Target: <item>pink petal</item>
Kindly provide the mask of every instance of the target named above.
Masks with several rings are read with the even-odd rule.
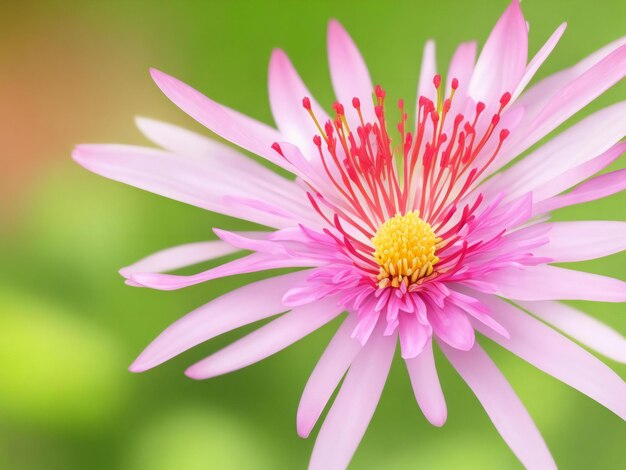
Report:
[[[483,334],[541,370],[551,375],[587,395],[626,420],[626,383],[608,367],[592,355],[551,328],[511,305],[494,297],[488,298],[483,297],[483,302],[491,306],[496,319],[504,325],[510,333],[509,339],[499,336],[476,322],[475,327]]]
[[[135,146],[110,144],[78,145],[72,154],[75,161],[87,169],[102,176],[152,192],[166,197],[209,210],[275,227],[293,226],[298,218],[297,213],[311,213],[310,209],[305,212],[302,205],[296,206],[285,204],[284,214],[280,216],[262,211],[236,208],[222,200],[228,195],[235,195],[245,191],[250,198],[258,198],[282,205],[287,202],[272,187],[262,186],[260,174],[255,177],[247,177],[233,168],[228,172],[221,172],[216,175],[214,168],[200,160],[170,153],[160,150]],[[288,208],[296,210],[296,214],[289,212]]]
[[[303,150],[308,149],[305,155],[311,157],[317,155],[312,142],[313,135],[320,134],[313,120],[303,106],[302,101],[304,97],[309,97],[312,109],[318,120],[322,125],[328,120],[328,116],[314,99],[283,50],[277,49],[272,52],[270,61],[268,82],[270,103],[273,116],[278,128],[284,137],[277,140],[286,140],[298,146]]]
[[[516,103],[525,108],[529,117],[535,116],[558,91],[573,81],[598,63],[621,46],[626,44],[626,36],[605,46],[587,57],[575,65],[567,69],[555,73],[540,81],[522,94]]]
[[[432,334],[432,330],[429,326],[424,325],[419,322],[415,313],[409,314],[401,313],[399,317],[399,333],[402,358],[409,359],[420,355],[427,343],[430,339]]]
[[[363,117],[367,121],[375,118],[372,99],[373,87],[366,64],[349,34],[337,20],[330,20],[328,27],[327,41],[330,72],[334,91],[338,101],[343,104],[346,110],[350,127],[354,130],[359,123],[359,119],[354,117],[355,112],[350,112],[352,108],[352,97],[359,98]]]
[[[511,101],[514,101],[519,96],[541,66],[552,52],[562,36],[567,26],[567,23],[562,23],[537,53],[527,66],[525,72],[512,96]]]
[[[432,80],[437,73],[435,49],[435,42],[429,39],[424,46],[417,93],[417,97],[423,96],[431,100],[436,106],[437,100],[437,91]]]
[[[469,85],[474,67],[476,54],[476,42],[474,41],[461,43],[456,50],[451,60],[448,71],[447,77],[446,90],[448,94],[451,90],[451,85],[452,79],[456,78],[459,83],[459,87],[456,92],[457,94],[463,92]],[[455,98],[459,98],[456,94]]]
[[[232,246],[227,243],[220,240],[215,241],[199,242],[186,244],[173,247],[157,252],[142,259],[120,270],[120,274],[126,278],[130,277],[131,274],[138,272],[164,272],[178,269],[207,261],[240,251],[237,247]]]
[[[432,327],[437,338],[455,348],[463,350],[467,350],[471,349],[474,343],[474,330],[466,314],[456,306],[446,303],[443,309],[429,309],[428,319]]]
[[[294,309],[235,342],[193,365],[186,370],[185,374],[194,379],[206,379],[227,373],[247,366],[270,356],[299,340],[327,323],[341,313],[343,307],[337,306],[337,298],[328,298],[312,304]]]
[[[350,314],[342,324],[319,360],[307,382],[301,398],[297,413],[297,431],[299,436],[304,438],[308,437],[337,386],[343,377],[362,347],[359,341],[350,337],[356,323],[356,315]]]
[[[550,228],[547,235],[550,240],[549,244],[543,245],[534,250],[535,256],[552,258],[556,262],[573,262],[599,258],[619,252],[626,249],[626,222],[614,221],[578,221],[574,222],[558,222],[547,224]]]
[[[604,169],[626,151],[626,141],[615,145],[605,152],[598,156],[582,164],[568,170],[549,181],[538,186],[533,189],[533,201],[538,202],[554,196],[576,185]]]
[[[543,439],[531,417],[509,383],[489,357],[476,342],[473,348],[466,352],[460,351],[441,343],[442,350],[457,371],[472,390],[486,411],[499,433],[524,466],[529,469],[556,469],[556,465]]]
[[[145,287],[161,290],[174,290],[187,287],[211,280],[238,274],[256,272],[273,269],[313,266],[315,262],[311,260],[292,258],[278,257],[274,255],[262,253],[254,253],[247,256],[224,264],[196,274],[187,276],[169,274],[149,273],[134,273],[130,275],[130,280]]]
[[[282,303],[282,296],[294,283],[301,282],[309,272],[304,271],[275,277],[252,283],[223,295],[186,315],[175,322],[162,332],[141,354],[130,367],[131,372],[142,372],[158,365],[187,350],[203,342],[229,331],[288,310]]]
[[[619,362],[626,363],[626,339],[621,334],[605,324],[590,316],[562,302],[544,301],[542,302],[517,302],[519,306],[586,346],[600,353],[609,358]]]
[[[532,127],[528,132],[521,145],[514,147],[518,154],[543,137],[619,81],[626,75],[626,45],[617,49],[584,73],[565,85],[554,94],[534,120]]]
[[[444,425],[447,418],[447,409],[445,400],[439,380],[433,354],[432,341],[430,338],[427,344],[419,355],[410,359],[405,360],[415,397],[419,406],[427,420],[433,425],[439,427]]]
[[[249,151],[265,158],[271,162],[289,170],[289,165],[271,147],[274,142],[282,140],[281,133],[262,123],[217,103],[213,101],[194,89],[175,78],[157,70],[151,68],[151,76],[164,94],[186,113],[218,135]]]
[[[506,269],[487,276],[484,281],[494,284],[497,288],[497,294],[504,297],[517,300],[582,300],[612,302],[626,302],[626,283],[620,280],[595,274],[567,269],[548,265],[540,265],[523,269]]]
[[[563,132],[507,170],[498,178],[495,191],[506,191],[507,197],[512,199],[522,195],[572,169],[591,160],[617,143],[626,133],[626,101],[606,108],[591,115]]]
[[[577,187],[569,193],[539,202],[533,206],[533,215],[538,215],[553,211],[561,208],[594,200],[603,198],[619,192],[626,189],[626,169],[622,169],[595,177],[585,182]]]
[[[229,173],[235,171],[238,177],[254,177],[256,185],[270,186],[284,198],[295,199],[295,195],[302,197],[295,182],[286,179],[233,148],[201,135],[178,126],[149,118],[137,117],[136,123],[141,132],[150,140],[161,147],[171,152],[182,156],[196,158],[210,165],[217,176],[217,170],[225,172],[216,177],[220,179],[229,176]]]
[[[519,5],[518,0],[513,0],[510,5],[497,22],[486,43],[477,61],[469,87],[469,95],[476,101],[481,101],[488,103],[498,100],[503,93],[508,92],[513,93],[524,73],[526,66],[528,50],[528,33],[526,23]]]
[[[345,470],[365,432],[377,405],[387,377],[394,353],[397,339],[396,333],[390,336],[383,336],[384,322],[380,322],[350,368],[339,392],[321,428],[314,447],[308,470]]]

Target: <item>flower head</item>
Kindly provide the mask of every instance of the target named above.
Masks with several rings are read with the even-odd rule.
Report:
[[[269,232],[236,232],[214,229],[220,240],[189,244],[162,251],[121,270],[129,285],[171,290],[230,275],[281,268],[305,268],[250,284],[205,304],[165,330],[130,367],[137,372],[149,369],[192,347],[229,330],[287,311],[280,317],[187,369],[188,376],[201,379],[223,374],[270,356],[347,311],[345,319],[306,384],[298,412],[298,434],[307,437],[342,378],[346,377],[319,433],[310,468],[344,468],[349,463],[377,405],[398,341],[417,400],[428,421],[440,427],[446,421],[446,407],[432,356],[435,342],[478,397],[504,439],[526,467],[553,468],[553,459],[524,407],[475,339],[477,331],[626,418],[626,385],[615,373],[574,343],[527,313],[531,313],[611,358],[626,361],[626,342],[622,336],[557,300],[577,299],[619,302],[626,300],[626,284],[618,280],[557,267],[550,263],[592,259],[620,251],[626,246],[625,222],[548,222],[552,210],[613,194],[625,186],[624,170],[589,178],[615,160],[625,150],[626,102],[611,106],[588,117],[516,162],[517,157],[624,76],[626,69],[626,44],[619,40],[576,65],[525,89],[566,28],[562,24],[529,63],[527,56],[527,25],[515,0],[499,20],[476,61],[476,43],[461,44],[452,58],[445,83],[436,71],[433,42],[426,44],[415,107],[399,101],[399,123],[389,122],[385,89],[372,85],[364,61],[346,32],[335,20],[329,26],[329,54],[331,74],[337,97],[329,116],[313,98],[282,51],[272,53],[268,92],[278,131],[216,103],[171,76],[152,70],[154,81],[174,103],[213,132],[295,175],[295,180],[282,177],[224,145],[168,124],[140,118],[138,127],[163,150],[114,145],[82,145],[74,151],[75,160],[96,173],[200,207],[268,226]],[[195,275],[181,276],[165,272],[242,250],[252,253]]]

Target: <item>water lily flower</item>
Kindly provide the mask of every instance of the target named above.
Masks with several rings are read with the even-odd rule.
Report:
[[[152,77],[163,93],[187,114],[224,139],[267,161],[263,166],[229,146],[164,122],[138,118],[139,129],[161,149],[124,145],[78,145],[72,156],[79,164],[97,174],[195,206],[266,226],[268,231],[240,232],[214,229],[218,239],[165,249],[121,270],[129,285],[164,290],[178,289],[226,276],[283,268],[299,270],[261,280],[227,293],[181,318],[154,340],[130,367],[133,372],[142,372],[224,332],[274,316],[272,321],[190,367],[185,374],[195,379],[207,379],[250,365],[285,348],[339,316],[345,317],[307,381],[297,413],[297,433],[307,438],[342,379],[341,387],[320,429],[310,461],[310,469],[342,469],[348,465],[378,404],[398,342],[420,409],[431,424],[442,427],[448,414],[432,351],[438,346],[475,394],[504,440],[526,468],[555,468],[554,461],[532,419],[503,375],[480,346],[476,332],[585,394],[626,420],[626,384],[617,374],[567,336],[612,359],[626,362],[626,340],[617,332],[559,300],[626,301],[626,282],[553,265],[608,256],[626,248],[626,221],[550,222],[551,211],[615,194],[626,186],[626,169],[596,175],[626,150],[626,100],[596,112],[527,153],[530,148],[626,75],[626,40],[622,37],[577,64],[528,86],[565,31],[563,23],[529,61],[528,28],[517,0],[513,1],[498,21],[477,58],[476,42],[461,43],[452,58],[444,81],[438,72],[433,41],[425,45],[415,105],[399,101],[399,123],[388,121],[389,106],[384,88],[372,84],[366,65],[351,38],[336,20],[327,28],[330,72],[337,100],[330,115],[313,98],[284,52],[273,51],[269,67],[269,96],[276,129],[215,102],[170,75],[152,69]],[[191,276],[167,272],[242,251],[248,254]],[[289,179],[272,170],[276,166],[295,176]]]

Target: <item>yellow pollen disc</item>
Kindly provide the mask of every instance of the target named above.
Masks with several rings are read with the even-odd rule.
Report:
[[[403,215],[398,214],[381,225],[372,240],[375,251],[374,255],[380,267],[378,278],[378,285],[382,288],[389,286],[398,287],[403,283],[408,286],[433,273],[435,265],[440,261],[435,254],[437,246],[442,240],[436,236],[430,225],[419,217],[419,211],[414,211]]]

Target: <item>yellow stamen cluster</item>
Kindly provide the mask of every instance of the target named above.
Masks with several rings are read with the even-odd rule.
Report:
[[[372,240],[375,251],[374,255],[380,267],[378,278],[378,285],[382,288],[389,286],[398,287],[403,283],[407,286],[417,282],[421,278],[432,274],[439,259],[435,254],[437,246],[443,239],[436,237],[430,225],[419,217],[419,211],[414,211],[403,215],[398,214],[381,225]]]

